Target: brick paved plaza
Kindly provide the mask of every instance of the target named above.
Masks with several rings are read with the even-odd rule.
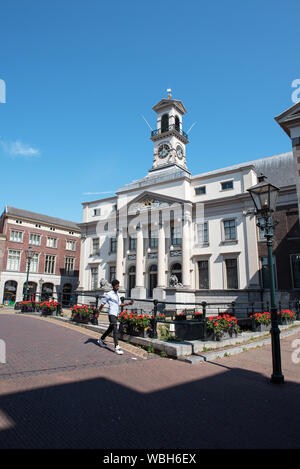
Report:
[[[7,364],[0,364],[1,389],[0,394],[0,448],[59,448],[183,449],[188,448],[207,449],[234,448],[299,448],[299,425],[300,365],[292,362],[293,341],[300,338],[299,332],[281,340],[283,373],[286,381],[284,385],[274,385],[269,382],[272,367],[270,346],[266,346],[233,356],[195,365],[188,364],[146,353],[124,343],[125,354],[121,356],[99,347],[96,342],[96,333],[60,323],[50,319],[0,312],[0,339],[5,340],[7,349]]]

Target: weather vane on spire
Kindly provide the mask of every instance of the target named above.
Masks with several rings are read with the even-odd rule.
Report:
[[[171,88],[169,88],[166,90],[168,93],[168,99],[171,99],[172,98],[171,91],[172,91]]]

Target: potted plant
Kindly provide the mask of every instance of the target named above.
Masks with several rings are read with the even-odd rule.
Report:
[[[126,334],[136,336],[149,337],[153,335],[153,321],[154,317],[149,315],[145,315],[139,314],[136,312],[132,312],[124,311],[119,315],[118,319],[120,323],[119,330],[120,334]]]
[[[217,341],[235,336],[240,332],[240,328],[237,324],[237,320],[236,317],[225,314],[223,315],[219,315],[216,317],[213,316],[208,318],[206,326],[207,326],[207,330],[208,336],[213,340]]]
[[[71,311],[71,320],[77,322],[88,324],[89,321],[92,321],[94,315],[93,314],[93,309],[88,305],[73,305]]]
[[[253,322],[253,330],[257,332],[261,332],[264,331],[269,330],[271,321],[271,315],[268,311],[263,313],[255,313],[249,317],[252,318]]]
[[[56,311],[59,305],[59,303],[55,301],[45,301],[41,303],[40,302],[39,308],[41,312],[42,315],[52,315],[54,311]]]
[[[29,301],[24,301],[19,303],[19,305],[21,308],[21,312],[33,312],[37,310],[38,310],[39,305],[40,304],[34,301],[28,300]]]
[[[292,311],[288,309],[284,310],[282,310],[280,316],[280,324],[285,325],[291,324],[296,318],[296,314]]]
[[[200,311],[198,312],[195,311],[193,315],[193,319],[197,320],[201,320],[203,317],[203,312]]]
[[[186,320],[186,313],[184,312],[180,312],[182,313],[176,313],[175,316],[175,320],[180,321]]]
[[[156,316],[156,320],[160,322],[166,322],[166,315],[162,313],[158,313]]]

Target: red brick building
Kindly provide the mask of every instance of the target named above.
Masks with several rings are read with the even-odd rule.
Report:
[[[76,223],[12,207],[6,206],[0,220],[0,303],[12,304],[16,301],[22,301],[26,290],[27,267],[26,250],[30,247],[35,254],[30,262],[28,282],[28,292],[31,298],[40,299],[54,298],[66,305],[75,300],[74,292],[78,285],[78,281],[80,258],[80,246],[81,240],[80,229]]]
[[[272,218],[277,223],[274,230],[273,254],[276,288],[278,295],[278,299],[285,300],[300,300],[300,236],[299,213],[296,185],[296,175],[294,170],[293,155],[291,152],[266,159],[257,160],[256,165],[257,174],[262,173],[268,177],[268,181],[276,186],[280,189],[276,210]],[[269,287],[268,258],[266,241],[262,233],[258,231],[258,250],[260,270],[260,282],[264,300],[269,299]]]

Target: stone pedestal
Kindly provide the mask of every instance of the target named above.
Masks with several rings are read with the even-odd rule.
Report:
[[[155,299],[159,301],[165,301],[166,296],[165,289],[163,288],[157,287],[153,289],[153,299]]]
[[[132,298],[141,299],[146,299],[146,288],[142,287],[136,287],[131,290],[131,296]]]

